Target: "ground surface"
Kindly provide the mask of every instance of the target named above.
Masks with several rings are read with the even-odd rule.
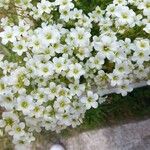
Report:
[[[80,134],[79,135],[68,139],[69,140],[64,140],[64,144],[66,145],[67,150],[149,150],[150,148],[150,118],[149,120],[141,121],[139,122],[126,124],[114,127],[109,128],[105,128],[98,130],[87,132]]]

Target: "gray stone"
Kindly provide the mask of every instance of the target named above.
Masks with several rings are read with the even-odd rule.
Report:
[[[66,149],[67,150],[150,150],[150,119],[146,120],[133,123],[129,123],[122,125],[121,125],[114,127],[105,128],[91,131],[82,133],[74,136],[67,139],[60,139],[61,142],[65,145]],[[45,142],[45,144],[36,146],[35,150],[49,150],[53,143],[49,142]],[[33,148],[30,149],[33,150]]]
[[[150,150],[150,119],[148,120],[142,121],[134,123],[130,123],[123,125],[118,126],[110,128],[106,128],[88,132],[82,133],[76,136],[63,141],[66,146],[67,150]]]

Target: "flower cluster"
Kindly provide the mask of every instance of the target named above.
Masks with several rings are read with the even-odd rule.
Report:
[[[150,31],[150,0],[115,0],[103,10],[98,6],[91,12],[87,14],[81,9],[76,9],[76,3],[71,0],[56,0],[52,2],[45,0],[35,3],[30,0],[14,0],[17,14],[18,14],[18,23],[13,22],[8,16],[1,19],[1,26],[3,30],[0,33],[1,43],[1,47],[6,55],[0,54],[0,104],[5,110],[2,114],[2,118],[0,121],[0,127],[4,129],[9,135],[13,136],[13,142],[16,144],[27,144],[34,141],[34,132],[41,132],[42,129],[59,132],[69,126],[75,127],[82,123],[86,111],[93,107],[97,109],[98,103],[102,104],[105,100],[103,90],[112,87],[117,88],[117,93],[124,96],[133,90],[131,83],[141,80],[147,80],[149,85],[150,71],[150,39],[143,36],[138,37],[138,33],[134,33],[136,38],[131,38],[125,33],[135,28],[140,28],[145,36],[149,37]],[[9,0],[0,2],[0,7],[9,8]],[[95,28],[98,28],[95,33]]]

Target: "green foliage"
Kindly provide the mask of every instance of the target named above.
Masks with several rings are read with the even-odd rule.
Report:
[[[128,94],[128,95],[129,96],[123,97],[120,95],[112,94],[108,96],[108,100],[97,108],[98,109],[92,109],[86,112],[85,119],[84,119],[83,123],[80,128],[82,129],[80,130],[87,130],[96,128],[104,126],[107,126],[120,123],[131,120],[134,120],[150,116],[150,87],[142,87],[144,88],[139,88]]]
[[[77,0],[76,5],[77,8],[82,8],[82,10],[86,13],[90,12],[94,10],[96,6],[100,6],[102,8],[100,9],[105,9],[108,4],[112,3],[112,0],[104,0],[106,1],[102,0]]]

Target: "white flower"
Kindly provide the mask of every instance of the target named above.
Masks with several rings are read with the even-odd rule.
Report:
[[[91,47],[78,47],[80,48],[75,48],[74,51],[75,52],[77,57],[81,60],[83,60],[88,57],[90,57],[91,53],[90,52],[91,50],[92,52]]]
[[[128,0],[128,2],[132,5],[138,6],[136,5],[138,5],[140,1],[138,0]]]
[[[113,72],[114,73],[117,75],[122,75],[129,74],[130,70],[130,67],[127,61],[125,61],[121,63],[116,63],[115,68]]]
[[[28,132],[23,136],[22,136],[18,139],[13,139],[13,143],[18,146],[15,146],[19,149],[17,150],[21,149],[24,150],[24,148],[27,149],[28,148],[30,143],[35,140],[35,136],[34,138],[33,133]]]
[[[101,41],[94,42],[94,46],[95,50],[96,50],[100,53],[98,54],[104,57],[105,58],[109,58],[107,59],[112,60],[114,57],[114,52],[117,48],[117,43],[114,41],[115,40],[110,37],[105,35],[101,37],[100,40]]]
[[[44,120],[48,122],[48,121],[55,122],[54,117],[55,119],[56,113],[56,112],[51,106],[47,106],[45,109],[43,114]],[[45,126],[44,124],[44,126],[47,128],[46,126],[48,125]],[[51,125],[49,124],[48,124],[49,126]],[[45,124],[45,122],[43,123]],[[48,130],[49,130],[49,129],[48,128]]]
[[[2,68],[3,72],[3,74],[7,75],[6,74],[11,72],[13,70],[17,68],[17,63],[13,63],[9,62],[6,60],[1,62],[0,63],[0,68]]]
[[[51,3],[49,1],[45,0],[41,0],[41,2],[37,4],[39,14],[40,13],[41,14],[45,12],[49,14],[51,11]]]
[[[70,8],[68,7],[66,7],[62,9],[59,9],[59,11],[61,15],[60,14],[60,19],[64,20],[64,21],[68,22],[71,17]]]
[[[98,101],[97,103],[98,97],[98,96],[95,92],[95,95],[92,91],[88,91],[87,93],[87,97],[83,97],[81,98],[81,102],[85,104],[87,109],[90,109],[91,107],[96,108],[98,107]]]
[[[40,12],[37,8],[38,7],[32,7],[32,12],[31,10],[29,14],[32,16],[33,16],[33,18],[37,20],[38,19],[41,17],[41,13]]]
[[[134,53],[132,57],[132,60],[138,62],[136,63],[141,64],[145,61],[149,61],[150,59],[150,51],[148,50],[142,51],[144,50],[139,50],[137,49]]]
[[[82,12],[84,11],[80,10],[76,9],[78,8],[74,8],[72,12],[71,10],[72,18],[73,19],[78,19],[82,17]]]
[[[94,56],[96,57],[90,57],[89,62],[90,63],[89,66],[90,67],[92,68],[101,69],[103,64],[104,64],[104,57],[99,54],[99,55]]]
[[[3,108],[4,107],[8,110],[13,110],[14,106],[15,108],[16,101],[13,96],[12,94],[10,94],[3,96],[4,95],[0,95],[0,100],[1,98],[0,103],[0,104]]]
[[[33,110],[34,103],[33,102],[33,98],[29,95],[25,96],[19,96],[17,99],[17,110],[24,112],[22,113],[26,115],[30,114],[31,110]]]
[[[101,71],[98,71],[98,75],[95,76],[94,79],[96,86],[97,84],[99,88],[105,88],[107,84],[108,80],[107,82],[107,75],[103,70],[99,70]]]
[[[34,99],[36,99],[36,104],[41,105],[48,100],[48,96],[44,93],[47,92],[45,88],[38,88],[35,94],[34,92],[33,95]]]
[[[29,24],[25,23],[25,21],[21,20],[20,22],[19,20],[19,25],[17,26],[13,26],[13,31],[15,36],[20,37],[22,35],[23,36],[27,36],[28,32],[27,31],[29,30],[30,26]]]
[[[147,23],[145,27],[143,29],[146,33],[150,34],[150,23]]]
[[[48,62],[48,63],[43,64],[45,63],[39,63],[38,66],[38,76],[48,77],[53,75],[54,71],[54,67],[52,63]]]
[[[135,12],[127,7],[128,6],[123,6],[119,5],[116,7],[115,14],[118,19],[119,20],[117,20],[120,25],[123,25],[128,24],[132,26],[133,23],[134,25],[135,13]]]
[[[12,43],[16,41],[16,38],[13,31],[12,27],[8,26],[6,27],[5,27],[3,32],[0,32],[0,36],[2,39],[2,44],[4,44],[4,45],[8,43],[8,42],[12,42]]]
[[[0,24],[2,27],[3,28],[7,26],[13,26],[15,24],[12,22],[10,22],[8,17],[3,17],[2,19],[1,17]]]
[[[53,58],[54,68],[55,72],[60,74],[61,72],[62,71],[67,69],[66,65],[65,64],[65,58],[61,57],[58,58],[56,57]]]
[[[75,29],[71,29],[70,35],[74,40],[74,44],[77,46],[84,46],[82,47],[87,46],[89,45],[89,40],[91,36],[92,35],[88,32],[84,30],[86,29],[77,27]]]
[[[134,89],[130,86],[132,85],[129,85],[129,83],[125,81],[122,85],[118,87],[116,93],[123,95],[121,96],[126,96],[128,92],[130,92]]]
[[[73,5],[72,0],[56,0],[55,3],[57,6],[58,4],[60,8],[63,9],[67,6],[68,7],[71,9],[74,7],[74,3]]]
[[[127,3],[127,0],[113,0],[113,3],[119,5],[127,5],[128,1]]]
[[[60,85],[57,86],[58,89],[56,97],[57,97],[57,98],[62,96],[65,97],[69,97],[70,95],[69,96],[69,92],[68,88],[64,87]]]
[[[42,40],[43,45],[48,46],[51,44],[53,44],[59,42],[60,36],[60,34],[57,29],[53,26],[49,26],[51,25],[47,26],[45,26],[42,30],[41,28],[39,32],[39,36]]]
[[[9,85],[13,85],[13,89],[15,93],[16,92],[20,93],[20,94],[25,92],[26,91],[25,87],[30,85],[30,82],[26,76],[27,71],[25,67],[18,67],[18,68],[12,71],[11,74],[11,76],[6,80],[9,80]]]
[[[121,85],[122,83],[122,79],[123,81],[122,77],[117,75],[113,73],[111,73],[107,75],[109,77],[111,86]]]
[[[54,82],[50,82],[49,85],[49,98],[54,99],[57,94],[59,85],[58,87]]]
[[[14,138],[19,140],[19,138],[25,134],[24,127],[25,129],[25,124],[22,122],[18,124],[14,124],[12,127],[11,131],[8,133],[14,137]]]
[[[92,21],[87,15],[83,14],[82,17],[78,20],[79,21],[74,24],[77,26],[84,27],[85,29],[92,28]]]
[[[71,125],[71,121],[70,114],[66,112],[67,113],[62,113],[57,115],[57,117],[59,120],[58,125],[65,125],[70,126]]]
[[[77,63],[75,64],[73,64],[69,65],[69,71],[67,75],[69,77],[74,77],[75,79],[79,79],[81,76],[85,74],[85,70],[84,72],[82,65],[81,67],[81,64]]]
[[[135,49],[135,44],[131,43],[131,39],[127,38],[126,37],[124,41],[122,40],[119,41],[120,47],[122,50],[123,51],[128,55],[129,54],[131,54],[131,50]]]
[[[99,22],[102,17],[104,13],[104,12],[98,5],[93,12],[88,14],[90,17],[90,19],[97,23]]]
[[[55,52],[54,48],[50,47],[48,47],[43,49],[42,50],[42,54],[43,52],[45,56],[46,55],[50,57],[55,56]],[[41,49],[40,48],[40,50],[41,50]],[[41,51],[40,52],[41,54]]]
[[[115,15],[115,11],[116,5],[114,4],[109,4],[106,9],[107,12],[106,13],[107,16],[115,16],[114,13]]]
[[[138,6],[138,8],[143,10],[143,14],[147,16],[149,16],[150,12],[150,1],[148,0],[144,0],[140,2]]]
[[[136,39],[134,42],[136,46],[135,51],[138,49],[139,50],[148,50],[150,47],[150,41],[147,39]]]
[[[114,55],[114,60],[112,61],[119,63],[120,63],[126,60],[126,53],[120,48],[116,49],[116,51],[114,53],[115,57]]]
[[[99,103],[100,104],[101,104],[106,101],[106,98],[108,97],[99,97],[98,101]]]
[[[26,42],[22,40],[20,41],[18,41],[14,42],[14,48],[13,46],[12,51],[16,52],[20,57],[24,52],[26,52],[28,50],[26,44]]]
[[[33,7],[32,3],[30,2],[33,0],[20,0],[22,1],[17,1],[15,5],[18,7],[19,7],[24,11],[28,9],[29,8]]]
[[[40,122],[41,122],[40,118],[36,119],[37,118],[26,116],[28,117],[25,117],[26,126],[30,127],[29,128],[28,131],[31,132],[36,131],[37,132],[41,132],[41,128],[40,124],[41,126]],[[28,140],[28,142],[29,142],[29,141]]]
[[[29,42],[27,44],[30,49],[32,46],[32,52],[35,53],[41,53],[41,50],[43,50],[42,42],[40,38],[38,36],[34,35],[33,35],[29,37]]]
[[[33,109],[30,114],[31,117],[35,116],[33,117],[38,118],[43,117],[44,107],[42,106],[35,105]]]
[[[77,82],[76,82],[72,84],[69,84],[70,91],[72,95],[76,95],[75,94],[79,96],[82,95],[85,90],[85,85],[84,84],[80,84]]]
[[[0,120],[0,127],[5,127],[6,132],[7,131],[10,131],[13,125],[19,122],[18,116],[14,113],[11,111],[7,112],[3,112],[2,115],[2,120]]]
[[[58,97],[54,103],[54,109],[59,112],[61,112],[68,111],[70,107],[69,103],[70,105],[70,100],[66,97],[60,96],[62,97]]]

